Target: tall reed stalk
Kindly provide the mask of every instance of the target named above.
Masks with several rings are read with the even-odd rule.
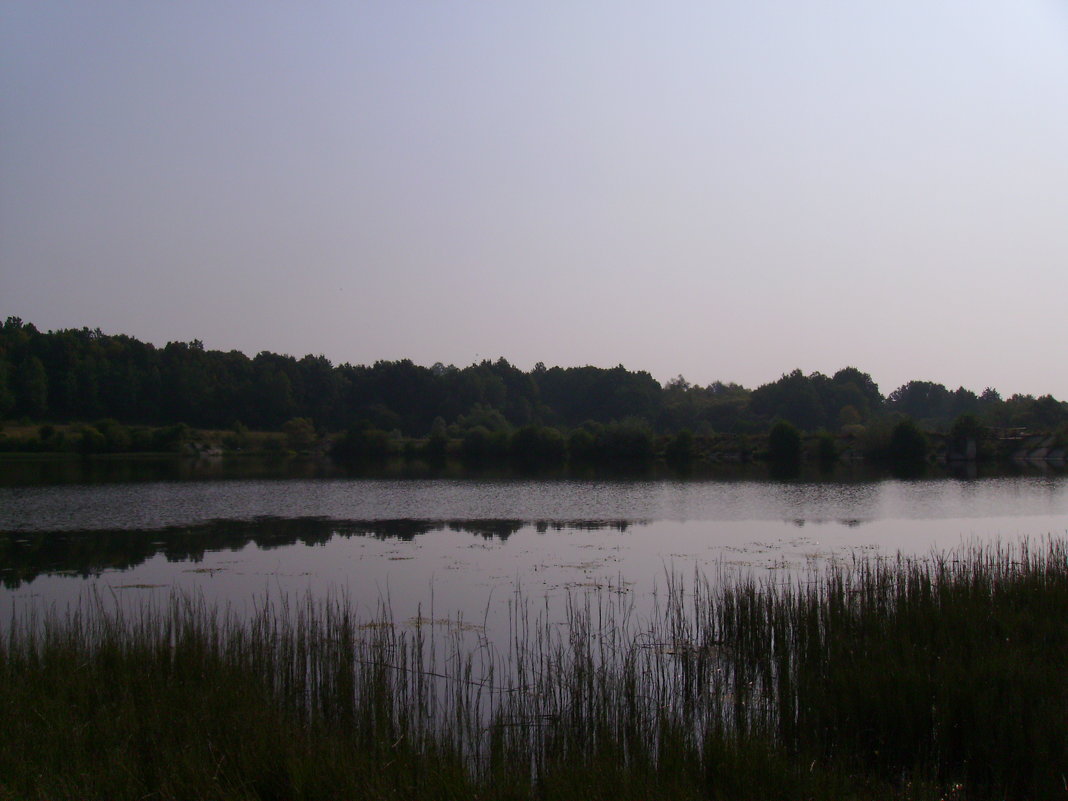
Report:
[[[1041,799],[1065,797],[1068,762],[1068,542],[1050,539],[1041,544],[974,546],[932,557],[849,561],[786,584],[671,576],[645,619],[619,594],[596,592],[570,597],[563,622],[517,591],[511,602],[509,641],[495,644],[458,620],[419,619],[414,626],[394,622],[387,606],[365,619],[346,598],[267,599],[249,618],[185,594],[129,609],[96,595],[65,611],[26,611],[4,625],[0,654],[0,799],[641,798]]]

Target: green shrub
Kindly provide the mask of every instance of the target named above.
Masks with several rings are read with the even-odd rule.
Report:
[[[665,450],[665,456],[668,461],[677,464],[685,464],[692,460],[694,456],[694,437],[692,432],[688,429],[683,429],[670,439]]]
[[[98,429],[92,426],[84,426],[80,432],[80,438],[78,442],[78,451],[84,454],[92,454],[103,453],[107,451],[107,439]]]
[[[635,418],[629,418],[622,421],[609,423],[600,433],[597,439],[595,448],[597,457],[605,461],[614,462],[628,462],[637,463],[650,461],[654,454],[654,438],[651,430],[645,421]]]
[[[928,443],[927,438],[911,419],[906,418],[898,422],[891,431],[888,452],[889,459],[900,464],[922,464],[926,459]]]
[[[317,437],[314,425],[311,419],[306,417],[298,417],[289,420],[283,424],[282,430],[285,436],[286,445],[290,450],[299,451],[306,451],[315,444]]]
[[[389,434],[383,430],[369,427],[353,426],[333,442],[330,452],[331,457],[343,463],[355,463],[377,461],[381,461],[387,458],[391,451]]]
[[[821,465],[832,465],[838,458],[838,450],[836,441],[834,435],[827,431],[819,431],[816,436],[816,445],[817,457]]]
[[[510,445],[510,455],[515,462],[522,465],[549,465],[563,463],[566,452],[566,443],[561,434],[554,428],[534,425],[528,425],[519,429],[512,435]]]
[[[466,461],[472,463],[481,463],[491,461],[498,461],[508,456],[510,445],[510,437],[506,430],[489,431],[486,427],[479,425],[466,431],[462,438],[460,446],[461,457]]]
[[[768,436],[768,457],[771,461],[783,464],[795,464],[800,462],[802,442],[800,431],[792,424],[784,420],[780,420],[773,425]]]
[[[190,427],[183,423],[173,425],[157,429],[152,433],[152,450],[163,452],[177,452],[190,439]]]
[[[103,435],[105,441],[104,450],[110,453],[119,453],[128,452],[131,448],[132,440],[128,428],[112,418],[108,418],[94,422],[93,427]]]
[[[574,462],[586,462],[595,461],[597,454],[597,445],[595,433],[591,432],[587,426],[573,430],[569,435],[567,444],[569,459]],[[598,429],[604,429],[600,424],[596,424]]]

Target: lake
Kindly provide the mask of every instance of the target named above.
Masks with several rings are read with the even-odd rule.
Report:
[[[842,475],[776,482],[744,470],[698,479],[659,476],[639,478],[348,477],[316,468],[234,471],[216,466],[206,472],[176,465],[113,463],[103,469],[54,464],[28,481],[25,463],[7,470],[0,494],[0,621],[17,608],[73,605],[90,590],[121,605],[166,598],[173,591],[193,592],[236,609],[252,609],[267,597],[345,596],[371,618],[386,605],[395,620],[449,619],[497,629],[506,625],[519,596],[556,616],[569,599],[588,593],[608,594],[642,614],[656,604],[669,576],[720,578],[726,575],[753,575],[762,581],[792,581],[832,559],[926,553],[976,541],[1034,539],[1068,534],[1068,477],[1058,472],[1038,471],[970,479],[941,475],[919,479]]]

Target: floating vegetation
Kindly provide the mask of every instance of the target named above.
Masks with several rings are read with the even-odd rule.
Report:
[[[25,611],[6,622],[0,640],[0,799],[271,798],[694,799],[1051,799],[1064,797],[1068,739],[1068,542],[1049,539],[1040,544],[976,546],[923,559],[906,557],[841,560],[789,583],[749,578],[669,578],[648,619],[637,619],[631,598],[599,588],[570,595],[564,620],[550,620],[545,604],[515,591],[506,643],[490,643],[482,627],[429,614],[395,625],[387,607],[363,617],[344,599],[263,602],[249,618],[185,594],[130,607],[98,594],[65,611]]]
[[[434,627],[447,631],[476,632],[485,633],[485,625],[471,623],[462,619],[462,617],[452,618],[428,618],[420,615],[408,619],[407,624],[414,627],[421,627],[425,626]]]
[[[172,585],[155,583],[133,583],[129,584],[123,584],[111,585],[111,589],[116,590],[141,589],[154,589],[170,587]]]

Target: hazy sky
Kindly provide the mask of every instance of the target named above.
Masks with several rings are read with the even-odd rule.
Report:
[[[0,316],[16,315],[44,329],[90,326],[155,343],[200,338],[209,349],[324,354],[337,363],[404,358],[461,365],[501,355],[517,365],[624,365],[702,384],[718,379],[756,386],[794,368],[829,373],[849,364],[870,372],[886,394],[908,379],[1068,397],[1068,2],[1064,0],[663,0],[659,2],[326,0],[304,3],[7,0],[0,7]]]

